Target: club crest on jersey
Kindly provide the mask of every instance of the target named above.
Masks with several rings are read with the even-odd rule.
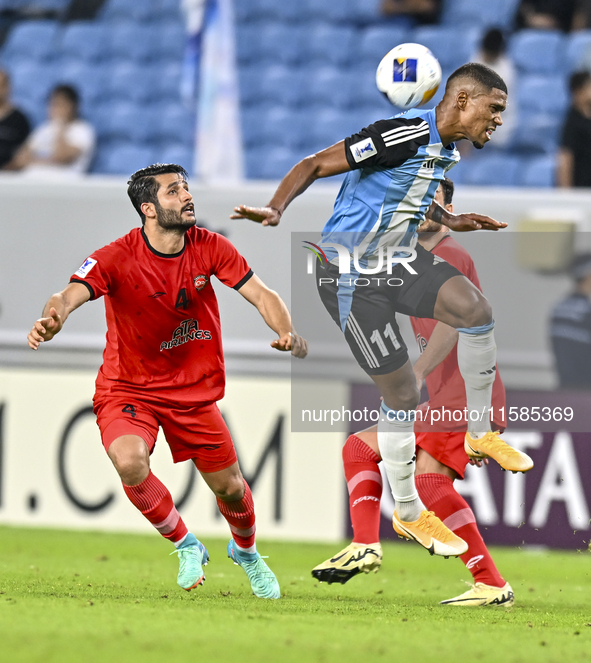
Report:
[[[168,350],[194,340],[212,340],[212,333],[208,330],[203,330],[199,329],[198,321],[194,319],[188,319],[181,322],[179,326],[174,330],[171,341],[163,341],[160,346],[160,351]]]
[[[372,138],[368,138],[353,144],[349,146],[354,159],[356,163],[360,162],[378,153],[373,142]]]
[[[208,279],[206,275],[199,275],[195,277],[194,278],[194,285],[197,291],[201,290],[207,285]]]
[[[97,262],[96,260],[91,258],[87,258],[77,271],[76,270],[75,275],[82,278],[86,277],[91,270]]]

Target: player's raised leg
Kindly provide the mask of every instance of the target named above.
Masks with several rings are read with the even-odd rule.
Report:
[[[501,605],[508,606],[513,605],[514,597],[512,589],[499,572],[480,534],[473,511],[465,500],[455,489],[453,484],[458,475],[455,470],[437,460],[423,448],[419,448],[417,454],[416,484],[420,496],[427,508],[435,512],[447,526],[451,530],[469,544],[469,550],[460,557],[474,578],[474,585],[463,595],[441,602],[446,605],[469,606]],[[423,433],[418,435],[418,443],[434,449],[446,449],[446,454],[462,473],[465,465],[465,456],[461,459],[463,433]]]
[[[354,535],[352,543],[312,570],[312,575],[321,582],[331,583],[336,582],[345,583],[359,573],[378,572],[382,560],[382,550],[379,541],[380,503],[382,492],[382,479],[378,464],[381,460],[377,447],[376,433],[371,436],[375,449],[371,445],[364,442],[361,434],[349,436],[342,450],[343,465],[349,494],[349,507]]]
[[[179,559],[179,571],[177,581],[180,587],[188,591],[203,583],[205,579],[203,568],[210,558],[206,549],[187,528],[175,506],[171,495],[167,488],[150,470],[148,445],[139,435],[124,435],[117,438],[109,445],[108,454],[122,480],[123,488],[130,501],[159,532],[163,536],[174,543]]]
[[[217,472],[201,472],[204,479],[216,496],[218,507],[228,524],[232,533],[232,538],[227,547],[228,557],[236,564],[243,568],[250,582],[253,594],[260,598],[276,599],[280,598],[280,588],[275,576],[257,550],[255,540],[256,524],[254,504],[250,488],[240,472],[239,464],[236,462],[229,467]]]
[[[447,280],[439,289],[434,310],[434,318],[457,329],[459,333],[457,350],[458,366],[465,384],[467,404],[468,428],[465,438],[466,453],[473,458],[493,458],[503,469],[515,472],[525,472],[533,468],[533,461],[528,455],[513,448],[504,442],[497,432],[492,432],[490,427],[492,390],[496,369],[496,345],[494,337],[494,322],[490,305],[480,291],[464,276],[458,275]]]

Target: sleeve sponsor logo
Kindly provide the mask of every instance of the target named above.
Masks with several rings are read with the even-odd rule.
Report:
[[[96,260],[91,258],[87,258],[77,271],[76,270],[75,275],[81,278],[85,278],[97,262]]]
[[[373,141],[370,137],[366,139],[350,145],[350,149],[356,164],[378,153],[374,145]]]

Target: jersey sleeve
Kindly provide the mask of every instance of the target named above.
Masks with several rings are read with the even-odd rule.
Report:
[[[238,251],[230,241],[220,234],[212,234],[213,239],[211,248],[212,272],[222,283],[237,290],[239,289],[252,277],[253,273],[246,260]]]
[[[91,301],[113,292],[122,281],[124,275],[128,270],[124,265],[128,263],[112,245],[108,245],[91,254],[71,277],[69,282],[77,282],[86,286],[90,293]]]
[[[561,147],[565,148],[572,151],[576,150],[580,136],[578,129],[576,118],[572,110],[568,114],[563,126],[560,143]]]
[[[379,121],[363,129],[359,132],[345,139],[345,148],[347,161],[352,170],[368,167],[374,167],[393,168],[399,166],[408,159],[416,154],[420,146],[428,144],[430,131],[427,121],[420,117],[410,118],[400,117]]]
[[[478,289],[482,291],[480,283],[473,260],[467,251],[458,243],[452,238],[446,238],[432,250],[432,253],[442,258],[457,269],[469,279]]]

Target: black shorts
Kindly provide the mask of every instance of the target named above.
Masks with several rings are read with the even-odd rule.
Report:
[[[417,258],[410,264],[417,274],[413,275],[401,264],[394,265],[390,275],[384,272],[377,274],[360,275],[353,273],[339,275],[338,267],[330,263],[324,267],[318,264],[316,272],[317,286],[323,304],[342,331],[359,365],[368,375],[380,375],[390,373],[402,367],[408,358],[407,348],[401,336],[396,320],[395,313],[422,318],[432,318],[437,295],[444,282],[462,273],[445,261],[416,244]]]

